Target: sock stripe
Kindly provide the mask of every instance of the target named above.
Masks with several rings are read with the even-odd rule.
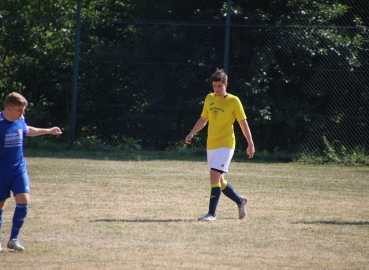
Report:
[[[224,181],[224,185],[222,186],[222,190],[224,190],[227,186],[228,183],[227,180],[224,179],[223,183]]]
[[[16,207],[19,208],[28,208],[28,204],[16,204]]]
[[[210,184],[211,188],[221,187],[221,184],[219,183],[215,184],[211,184],[211,186]]]

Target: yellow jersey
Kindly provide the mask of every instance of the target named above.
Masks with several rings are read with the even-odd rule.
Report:
[[[208,128],[207,149],[212,150],[223,147],[235,149],[235,138],[233,124],[236,120],[239,122],[246,119],[246,115],[243,108],[242,104],[238,97],[231,94],[227,94],[224,98],[217,98],[214,93],[210,93],[212,94],[208,94],[205,100],[201,117],[208,120]]]

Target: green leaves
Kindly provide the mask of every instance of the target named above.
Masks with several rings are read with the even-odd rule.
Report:
[[[176,146],[200,114],[205,95],[212,91],[208,78],[215,69],[223,67],[226,1],[211,0],[207,1],[162,1],[134,0],[128,1],[91,0],[82,2],[80,52],[79,57],[77,120],[77,137],[93,138],[100,143],[120,145],[125,143],[122,138],[136,138],[144,148],[168,149]],[[314,147],[324,147],[321,131],[328,132],[327,139],[333,141],[331,137],[348,138],[352,129],[348,116],[354,119],[359,138],[365,138],[368,112],[367,76],[369,59],[367,50],[369,37],[367,29],[369,4],[363,1],[345,0],[326,1],[318,0],[251,1],[233,0],[229,58],[230,92],[239,96],[243,102],[257,145],[271,152],[275,149],[294,151],[312,138]],[[12,91],[22,92],[32,103],[27,112],[29,123],[35,125],[57,123],[68,130],[70,117],[76,18],[76,1],[69,0],[0,1],[0,90],[2,94]],[[205,145],[206,134],[199,136],[199,145]],[[278,139],[274,134],[283,134]]]

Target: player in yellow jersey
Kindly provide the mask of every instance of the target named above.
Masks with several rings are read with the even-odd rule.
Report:
[[[239,213],[239,218],[242,219],[246,216],[246,205],[248,198],[238,195],[232,185],[224,179],[224,173],[228,173],[228,168],[234,152],[235,146],[235,138],[233,124],[236,120],[239,124],[248,143],[246,152],[251,159],[255,152],[254,145],[250,129],[246,120],[246,116],[242,104],[237,96],[227,93],[226,89],[228,85],[228,77],[222,68],[214,72],[210,79],[214,93],[208,94],[205,100],[201,116],[189,134],[185,138],[185,143],[190,144],[194,135],[204,128],[207,123],[209,123],[208,127],[207,150],[207,160],[210,171],[210,179],[211,191],[209,203],[209,212],[197,220],[212,221],[216,220],[216,209],[222,192],[237,204]]]

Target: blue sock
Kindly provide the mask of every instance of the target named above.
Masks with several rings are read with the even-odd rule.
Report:
[[[1,232],[2,224],[3,216],[4,208],[2,209],[0,209],[0,243],[2,240],[2,230]]]
[[[232,200],[237,204],[240,204],[242,201],[242,197],[237,194],[237,193],[231,184],[225,180],[224,181],[224,186],[222,186],[222,191],[224,194],[225,195]]]
[[[211,184],[211,192],[209,204],[209,214],[210,214],[215,217],[216,215],[216,209],[220,198],[221,192],[221,185],[220,183],[218,184]]]
[[[21,228],[25,220],[28,210],[28,204],[17,204],[14,212],[13,219],[12,229],[11,230],[10,239],[18,238],[20,231]]]

